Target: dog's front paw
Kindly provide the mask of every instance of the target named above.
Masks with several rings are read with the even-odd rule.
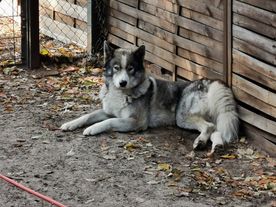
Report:
[[[63,131],[72,131],[78,128],[79,126],[79,124],[75,121],[71,121],[66,123],[65,123],[59,128]]]
[[[84,130],[83,135],[87,136],[90,135],[95,135],[100,133],[103,132],[102,126],[101,128],[99,125],[100,124],[94,124],[94,125],[89,127]]]
[[[96,134],[93,132],[94,130],[90,128],[92,127],[89,127],[87,128],[83,131],[83,135],[87,136],[92,135]]]

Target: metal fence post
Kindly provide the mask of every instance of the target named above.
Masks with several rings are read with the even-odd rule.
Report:
[[[88,28],[87,35],[87,51],[90,55],[94,52],[93,50],[95,46],[95,29],[96,31],[95,24],[96,20],[95,15],[95,1],[93,0],[88,0],[88,2],[87,7],[88,5],[87,12],[87,30]]]
[[[87,29],[88,27],[87,36],[87,50],[89,54],[92,54],[98,52],[102,49],[102,44],[105,38],[105,33],[106,27],[105,29],[106,23],[105,7],[106,1],[104,0],[88,0],[87,17]]]
[[[23,0],[21,3],[21,8],[22,22],[21,26],[22,36],[22,60],[23,64],[27,66],[27,68],[37,68],[40,66],[39,43],[39,0]]]

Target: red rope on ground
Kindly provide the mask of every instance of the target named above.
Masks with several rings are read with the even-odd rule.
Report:
[[[35,191],[34,191],[31,189],[22,185],[23,184],[18,183],[15,181],[1,174],[0,173],[0,178],[10,183],[18,188],[19,188],[42,199],[53,205],[57,206],[58,207],[66,207],[66,206],[56,201],[51,198],[41,194]]]

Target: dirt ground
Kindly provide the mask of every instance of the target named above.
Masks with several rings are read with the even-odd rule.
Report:
[[[172,128],[158,128],[139,133],[107,133],[97,136],[84,137],[81,129],[74,132],[62,132],[57,128],[63,123],[101,106],[96,96],[101,82],[101,68],[85,68],[64,65],[50,69],[46,67],[40,70],[27,72],[17,67],[4,68],[0,69],[0,173],[7,176],[32,189],[53,198],[67,206],[81,207],[96,206],[143,206],[147,207],[164,206],[202,207],[209,206],[276,206],[275,197],[276,187],[275,166],[275,160],[259,152],[249,145],[245,138],[241,138],[237,143],[220,150],[211,158],[205,157],[209,149],[204,149],[196,153],[195,157],[187,156],[192,148],[192,142],[198,133]],[[16,188],[0,179],[0,206],[7,207],[16,206],[52,206],[38,198]]]

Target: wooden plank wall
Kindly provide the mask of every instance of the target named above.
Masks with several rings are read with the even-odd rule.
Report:
[[[270,0],[261,1],[241,0],[233,0],[233,45],[232,88],[236,97],[239,101],[240,119],[251,126],[246,126],[248,132],[252,132],[252,125],[262,131],[262,136],[270,142],[276,143],[276,56],[276,1]],[[264,144],[261,138],[260,133],[251,133],[251,137],[262,142],[258,143]]]
[[[169,74],[169,79],[174,80],[180,77],[190,80],[206,77],[224,80],[224,67],[223,63],[224,59],[223,52],[224,29],[223,20],[224,16],[223,13],[224,5],[223,0],[196,0],[198,1],[187,0],[110,0],[109,3],[110,8],[108,24],[109,28],[108,40],[115,45],[122,47],[138,46],[144,44],[146,47],[146,60],[157,65],[160,71],[156,74]]]
[[[108,40],[119,47],[134,47],[144,44],[146,48],[146,60],[154,64],[154,73],[166,79],[175,80],[179,77],[190,80],[198,79],[204,77],[225,80],[231,86],[238,101],[243,128],[251,138],[257,140],[258,145],[264,145],[272,155],[276,148],[272,143],[276,143],[276,57],[276,0],[231,0],[196,0],[109,0],[109,18],[108,23],[109,31]],[[161,74],[170,74],[165,76]]]
[[[40,28],[42,33],[46,35],[54,38],[66,43],[75,43],[81,46],[86,47],[87,37],[87,0],[61,0],[57,1],[45,0],[40,0]]]

